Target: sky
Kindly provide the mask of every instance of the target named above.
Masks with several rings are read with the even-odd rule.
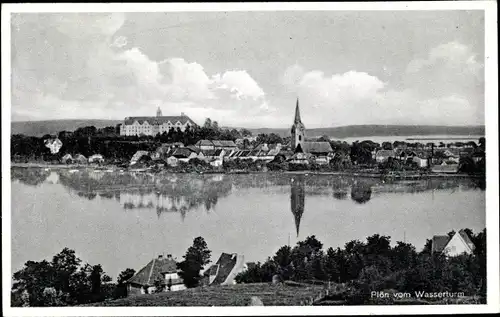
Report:
[[[289,128],[293,122],[295,103],[299,97],[302,120],[307,128],[368,124],[484,125],[484,11],[278,11],[270,12],[68,13],[17,13],[11,15],[12,121],[64,119],[122,119],[128,116],[154,116],[159,106],[164,115],[178,115],[183,112],[201,125],[208,116],[223,126],[257,128]]]

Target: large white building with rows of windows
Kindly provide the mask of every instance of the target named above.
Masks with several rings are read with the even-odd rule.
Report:
[[[171,129],[175,129],[179,128],[183,133],[187,127],[193,127],[197,126],[196,123],[183,113],[179,116],[162,116],[161,108],[158,108],[157,113],[155,117],[126,117],[120,128],[120,135],[127,136],[137,136],[144,135],[153,136],[167,132]]]

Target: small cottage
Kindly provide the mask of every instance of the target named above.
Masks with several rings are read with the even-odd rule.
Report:
[[[73,162],[77,164],[87,164],[88,162],[87,158],[81,154],[76,154],[73,159]]]
[[[432,238],[432,245],[431,249],[432,253],[442,253],[449,257],[456,256],[463,254],[472,254],[475,248],[475,247],[469,236],[466,231],[462,229],[454,234],[451,238],[447,235],[445,236],[441,236],[437,235]]]
[[[100,164],[104,163],[104,157],[100,154],[95,154],[89,157],[89,163],[96,163]]]
[[[65,155],[61,158],[61,162],[64,164],[72,164],[73,162],[73,156],[72,158],[71,154],[67,154]]]
[[[214,150],[215,148],[214,144],[209,140],[200,140],[194,145],[197,147],[201,150]]]
[[[155,282],[160,281],[163,289],[163,291],[176,291],[185,289],[182,279],[179,277],[177,269],[177,264],[170,254],[165,257],[161,254],[156,258],[154,258],[131,278],[126,282],[127,286],[127,296],[139,294],[149,294],[156,291]]]

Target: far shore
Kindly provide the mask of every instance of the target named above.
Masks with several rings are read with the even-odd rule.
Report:
[[[381,173],[373,172],[347,171],[317,171],[306,170],[302,171],[218,171],[206,171],[199,174],[251,174],[274,173],[280,173],[294,175],[323,175],[342,176],[368,178],[384,178],[400,180],[414,180],[442,178],[448,178],[452,179],[459,178],[481,178],[485,176],[481,175],[471,175],[463,173],[422,173],[410,172],[405,175],[404,172],[398,175],[385,175]],[[11,162],[11,167],[20,168],[45,168],[57,170],[68,169],[103,170],[110,170],[116,172],[120,171],[127,172],[157,172],[148,168],[122,168],[111,165],[84,165],[72,164],[68,165],[64,164],[34,163],[21,163]],[[161,171],[165,173],[169,171]],[[170,172],[173,173],[180,173],[178,172]],[[190,172],[194,174],[196,172]]]

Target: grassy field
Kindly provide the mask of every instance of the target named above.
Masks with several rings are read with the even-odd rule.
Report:
[[[260,298],[265,306],[299,306],[303,300],[307,300],[318,295],[324,286],[319,285],[293,286],[282,284],[256,283],[258,284],[243,284],[205,287],[173,292],[166,292],[157,294],[137,295],[122,299],[85,305],[86,306],[247,306],[252,296],[256,296]]]

